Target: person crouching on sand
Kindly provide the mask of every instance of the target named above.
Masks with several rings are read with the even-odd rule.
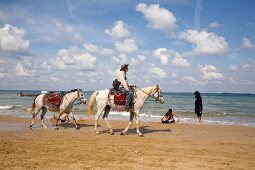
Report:
[[[173,109],[169,109],[168,112],[166,112],[164,116],[161,118],[161,122],[164,124],[167,124],[172,123],[176,121],[174,118],[174,115],[177,119],[177,123],[179,120],[179,119],[176,113],[171,110]]]

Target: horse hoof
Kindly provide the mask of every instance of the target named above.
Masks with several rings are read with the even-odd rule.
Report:
[[[59,130],[58,126],[57,128],[56,126],[55,130]]]
[[[111,135],[114,135],[114,132],[112,131],[107,132]]]
[[[121,132],[120,135],[127,135],[127,132]]]
[[[32,128],[32,125],[28,126],[31,128]]]
[[[76,130],[79,130],[79,128],[80,127],[76,126]]]
[[[98,131],[94,133],[96,133],[96,135],[100,135],[100,133]]]
[[[139,137],[143,137],[143,134],[141,133],[138,134]]]

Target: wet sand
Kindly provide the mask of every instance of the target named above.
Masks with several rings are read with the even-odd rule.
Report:
[[[135,128],[135,124],[132,125],[128,135],[121,136],[120,133],[128,123],[127,121],[117,121],[109,120],[115,132],[115,135],[109,135],[104,121],[101,118],[99,124],[100,136],[93,133],[94,129],[93,120],[80,120],[79,124],[80,129],[77,131],[72,123],[63,123],[60,130],[55,130],[51,123],[47,121],[48,129],[42,129],[39,119],[32,130],[28,129],[31,119],[6,116],[0,116],[0,169],[253,169],[255,166],[255,128],[250,127],[238,126],[204,125],[170,124],[162,124],[159,122],[141,122],[140,130],[144,133],[144,137],[138,137]]]

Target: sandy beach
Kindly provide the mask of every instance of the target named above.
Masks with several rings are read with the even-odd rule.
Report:
[[[0,169],[253,169],[255,166],[255,128],[240,126],[202,125],[172,124],[163,125],[159,122],[141,122],[141,130],[144,134],[144,137],[138,137],[135,132],[135,127],[133,123],[128,135],[121,136],[120,133],[127,125],[127,121],[117,121],[109,120],[115,132],[115,135],[109,135],[105,124],[102,119],[99,121],[101,135],[95,135],[93,132],[93,120],[79,120],[80,127],[77,131],[71,123],[62,124],[60,130],[55,130],[51,123],[47,121],[48,129],[43,129],[38,119],[32,131],[28,127],[31,119],[7,116],[0,116]]]

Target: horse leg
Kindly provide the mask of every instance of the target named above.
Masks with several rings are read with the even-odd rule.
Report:
[[[32,128],[32,127],[35,123],[35,118],[37,114],[38,114],[41,109],[40,107],[40,109],[36,108],[35,108],[35,110],[32,114],[32,123],[30,124],[30,128]]]
[[[73,119],[76,129],[78,130],[78,126],[76,122],[75,118],[72,112],[71,111],[70,115]],[[68,116],[67,115],[67,117],[68,117]]]
[[[99,134],[98,128],[97,125],[98,127],[98,122],[99,118],[103,111],[103,109],[99,108],[98,108],[95,118],[95,132],[98,136]]]
[[[140,132],[139,127],[139,112],[135,112],[136,123],[137,133],[139,137],[142,137],[144,135]]]
[[[112,136],[114,133],[110,124],[109,123],[107,119],[109,119],[106,117],[108,117],[111,107],[110,106],[106,106],[103,117],[104,120],[109,129],[109,132]]]
[[[98,128],[97,125],[98,127],[98,122],[99,116],[96,115],[95,118],[95,127],[94,131],[98,136],[99,134]]]
[[[45,129],[48,127],[44,124],[44,117],[47,111],[47,108],[44,107],[42,110],[41,116],[40,114],[42,124]]]
[[[57,118],[55,126],[56,126],[55,129],[56,130],[60,129],[58,127],[58,122],[60,119],[61,114],[59,113],[58,117]]]
[[[132,110],[130,113],[130,119],[128,125],[125,129],[125,130],[121,132],[121,135],[123,135],[127,134],[128,129],[129,129],[133,122],[134,114],[134,113]]]

